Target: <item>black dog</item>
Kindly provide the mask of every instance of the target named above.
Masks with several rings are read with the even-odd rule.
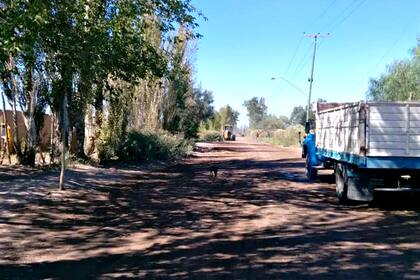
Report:
[[[216,176],[217,178],[218,168],[218,167],[213,165],[209,167],[210,175],[211,176],[215,178]]]

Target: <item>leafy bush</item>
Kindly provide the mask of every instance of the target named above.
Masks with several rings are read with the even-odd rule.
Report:
[[[214,142],[223,140],[221,138],[220,132],[212,130],[208,131],[203,131],[199,133],[199,139],[197,139],[201,142]]]
[[[173,135],[167,132],[161,131],[156,132],[148,131],[136,132],[138,131],[130,131],[127,135],[118,158],[121,160],[133,161],[154,160],[173,160],[181,158],[191,153],[193,149],[193,145],[191,141],[186,140],[179,136]]]

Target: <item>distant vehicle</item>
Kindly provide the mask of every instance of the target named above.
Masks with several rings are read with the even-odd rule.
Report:
[[[235,133],[234,135],[233,132],[233,126],[231,125],[224,125],[223,134],[223,139],[226,141],[235,141],[236,139]]]
[[[349,200],[366,201],[372,201],[375,191],[420,191],[420,102],[358,102],[354,103],[317,103],[315,130],[308,134],[302,144],[302,156],[306,158],[306,176],[311,180],[315,179],[319,168],[331,168],[335,170],[336,191],[339,201],[344,204]]]

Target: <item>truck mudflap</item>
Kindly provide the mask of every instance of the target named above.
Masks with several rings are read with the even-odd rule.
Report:
[[[373,200],[374,191],[371,185],[370,176],[366,174],[358,169],[347,167],[348,181],[347,180],[348,187],[348,191],[347,196],[350,200],[363,201],[369,202]]]
[[[366,174],[360,170],[349,165],[344,163],[336,163],[334,169],[335,169],[336,183],[336,192],[339,199],[340,203],[345,204],[350,200],[369,202],[373,200],[373,189],[370,183],[370,177]]]

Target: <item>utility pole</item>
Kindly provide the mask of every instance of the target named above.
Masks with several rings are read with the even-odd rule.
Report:
[[[319,33],[315,33],[317,34],[304,34],[305,38],[306,37],[314,38],[314,45],[312,62],[311,75],[309,79],[307,80],[310,82],[308,98],[307,112],[306,117],[306,121],[305,130],[307,130],[306,133],[309,133],[309,119],[311,103],[312,86],[313,80],[314,68],[316,53],[317,40],[319,36],[320,37],[323,38],[329,36],[329,33],[322,35]]]

